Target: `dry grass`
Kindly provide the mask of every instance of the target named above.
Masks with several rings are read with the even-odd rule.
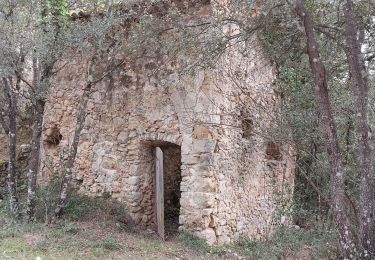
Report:
[[[102,222],[91,222],[79,222],[69,223],[69,225],[74,225],[75,232],[71,232],[71,227],[66,229],[65,226],[56,227],[58,226],[51,227],[36,225],[32,227],[25,227],[17,232],[10,232],[1,236],[0,249],[0,259],[34,259],[38,256],[42,259],[228,259],[225,254],[221,255],[204,250],[197,250],[186,245],[185,241],[177,237],[165,242],[161,241],[153,234],[130,233],[119,228],[104,226]]]
[[[135,230],[133,225],[127,216],[127,212],[123,205],[107,196],[96,198],[73,194],[66,208],[66,219],[46,225],[41,223],[51,223],[45,220],[43,212],[36,211],[40,222],[29,224],[23,222],[19,223],[11,223],[6,213],[6,200],[0,201],[0,259],[35,259],[39,257],[43,259],[130,259],[227,259],[231,260],[242,259],[286,259],[290,260],[319,259],[338,259],[338,255],[335,234],[325,230],[314,230],[292,229],[286,227],[278,229],[268,241],[259,241],[241,240],[239,244],[225,247],[210,247],[203,241],[187,233],[180,233],[170,237],[167,241],[161,241],[154,232]],[[51,185],[49,189],[56,192],[55,186]],[[50,196],[55,198],[56,194]]]
[[[161,241],[154,232],[134,230],[132,224],[123,219],[126,213],[115,201],[108,198],[101,198],[97,199],[76,195],[68,206],[66,219],[49,225],[38,223],[29,224],[22,222],[17,224],[11,223],[6,214],[6,201],[0,202],[0,259],[35,259],[39,256],[42,260],[49,259],[147,259],[239,259],[236,255],[224,248],[211,248],[203,241],[187,234],[177,234],[166,241]]]

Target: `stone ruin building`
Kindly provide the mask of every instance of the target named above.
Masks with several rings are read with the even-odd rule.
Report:
[[[173,65],[168,66],[171,72],[166,76],[155,76],[155,67],[161,66],[162,61],[143,57],[123,68],[114,75],[112,88],[109,92],[106,80],[96,85],[89,101],[88,112],[80,142],[74,169],[74,184],[80,193],[95,196],[108,194],[126,205],[130,216],[138,227],[158,231],[161,236],[178,228],[191,232],[204,239],[210,244],[221,244],[233,242],[242,237],[259,238],[267,236],[276,224],[274,217],[277,207],[277,196],[275,191],[286,185],[293,188],[293,177],[294,163],[290,148],[286,145],[272,143],[264,133],[272,126],[278,101],[272,86],[275,76],[275,70],[271,63],[258,47],[244,56],[234,48],[228,48],[215,68],[198,70],[193,74],[173,73]],[[78,58],[58,73],[51,89],[46,107],[42,148],[42,179],[46,179],[57,172],[73,137],[77,110],[86,76],[86,64]],[[241,80],[235,79],[237,74],[241,74]]]

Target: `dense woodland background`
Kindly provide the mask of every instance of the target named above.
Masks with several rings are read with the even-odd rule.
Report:
[[[179,17],[210,1],[180,1],[42,0],[0,0],[0,120],[2,131],[7,137],[8,143],[0,145],[0,165],[7,173],[7,186],[0,189],[1,211],[0,225],[5,231],[0,234],[1,239],[9,237],[9,230],[32,223],[41,229],[40,222],[59,225],[66,220],[85,216],[93,210],[78,203],[82,199],[71,190],[72,169],[92,87],[102,80],[108,80],[121,63],[111,62],[99,76],[96,70],[103,56],[113,57],[118,53],[125,54],[126,60],[136,60],[144,46],[160,48],[161,52],[182,59],[181,73],[194,73],[194,68],[214,67],[216,61],[228,46],[246,43],[243,53],[252,48],[252,38],[257,37],[277,70],[278,77],[274,84],[281,104],[279,116],[275,120],[275,127],[266,136],[276,143],[291,143],[296,150],[297,164],[293,204],[281,207],[280,215],[287,215],[293,219],[295,229],[281,228],[268,242],[242,241],[235,249],[251,258],[285,257],[293,247],[312,258],[314,245],[324,252],[323,258],[375,259],[375,214],[373,133],[375,109],[375,1],[327,0],[314,1],[292,0],[256,1],[246,0],[211,1],[214,11],[210,18],[200,19],[199,14],[192,12],[193,24]],[[76,53],[88,58],[87,75],[76,124],[75,132],[61,176],[47,187],[37,187],[43,117],[46,97],[56,71],[63,70],[65,65],[59,62],[64,55]],[[21,168],[16,159],[20,144],[31,142],[30,162]],[[222,252],[202,247],[203,242],[184,234],[185,240],[194,248],[199,248],[213,257],[222,256]],[[98,208],[105,207],[104,211],[125,214],[114,202],[91,201],[87,204]],[[175,30],[175,41],[166,41],[159,35],[167,30]],[[117,245],[112,238],[103,241],[105,249],[116,249]],[[64,225],[64,234],[76,232],[75,227]],[[193,52],[200,58],[193,61],[183,59]],[[228,25],[236,29],[236,33],[226,34]],[[17,181],[20,169],[25,181]]]

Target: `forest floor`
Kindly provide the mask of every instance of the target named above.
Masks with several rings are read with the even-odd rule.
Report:
[[[0,259],[23,259],[27,260],[42,259],[85,259],[89,260],[96,259],[209,259],[244,259],[247,257],[238,255],[239,249],[227,248],[229,247],[212,248],[208,246],[202,241],[187,234],[178,234],[164,242],[159,239],[154,233],[138,233],[126,230],[120,225],[108,222],[100,222],[92,221],[79,221],[60,223],[59,225],[29,224],[18,225],[11,227],[0,226]]]
[[[325,230],[307,230],[292,228],[280,228],[269,241],[259,241],[243,240],[239,243],[231,246],[211,247],[196,237],[186,233],[176,233],[163,242],[152,232],[141,232],[135,229],[128,220],[126,209],[119,203],[109,198],[94,198],[78,195],[73,195],[67,207],[64,220],[56,221],[52,224],[46,224],[46,217],[51,210],[45,211],[45,209],[52,208],[50,202],[44,200],[44,208],[40,202],[36,216],[38,220],[33,223],[12,223],[6,213],[7,204],[5,200],[0,201],[0,259],[23,259],[27,260],[68,259],[136,259],[208,259],[285,259],[289,260],[320,259],[338,259],[337,248],[335,244],[335,235]],[[38,193],[40,197],[46,198],[49,191],[45,190]]]
[[[154,232],[136,230],[128,219],[126,209],[119,203],[109,198],[93,198],[77,195],[72,197],[65,213],[65,219],[56,221],[52,224],[46,222],[46,213],[40,202],[36,215],[38,220],[32,223],[26,223],[22,220],[18,223],[11,222],[7,214],[7,205],[6,200],[0,200],[0,259],[23,259],[27,260],[46,259],[85,259],[89,260],[96,259],[227,259],[246,259],[240,254],[245,254],[240,247],[210,247],[203,241],[189,234],[176,232],[165,241],[160,240]],[[37,193],[41,199],[50,191],[44,190]],[[51,201],[46,201],[46,205],[52,210]]]
[[[160,241],[153,233],[148,235],[125,232],[120,231],[115,227],[104,226],[103,223],[87,222],[75,222],[60,228],[34,225],[33,227],[28,227],[22,230],[16,230],[1,240],[0,245],[0,259],[37,259],[38,256],[41,259],[103,259],[242,259],[229,251],[215,252],[211,253],[203,248],[196,250],[186,245],[185,241],[181,238],[177,237],[165,242]]]

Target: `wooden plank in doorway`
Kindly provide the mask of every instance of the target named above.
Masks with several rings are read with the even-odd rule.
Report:
[[[163,161],[163,153],[160,147],[156,147],[156,200],[157,222],[157,231],[159,236],[164,240],[165,240],[164,224],[164,181],[163,174],[164,176]]]

